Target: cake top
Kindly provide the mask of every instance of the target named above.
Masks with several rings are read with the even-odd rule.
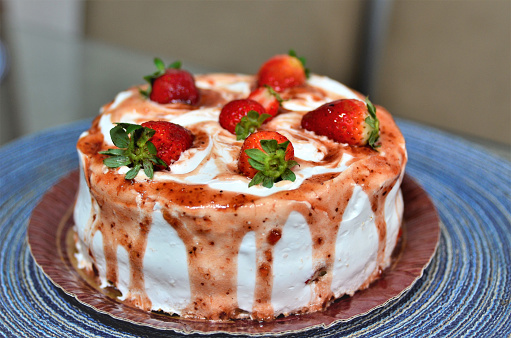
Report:
[[[147,181],[206,186],[211,189],[253,195],[262,197],[294,190],[312,179],[333,177],[361,163],[371,171],[401,170],[406,160],[404,140],[389,113],[380,107],[376,108],[360,94],[327,77],[308,73],[302,60],[293,55],[277,55],[262,65],[257,75],[227,74],[205,74],[193,76],[174,63],[166,69],[160,60],[156,59],[157,72],[145,78],[150,84],[131,88],[118,94],[112,102],[104,106],[89,131],[82,135],[78,145],[79,151],[93,158],[92,163],[102,170],[135,182]],[[136,164],[119,148],[129,148],[129,140],[144,146],[150,159]],[[171,121],[171,129],[162,131],[158,123],[148,121]],[[265,162],[279,162],[266,174],[263,167]],[[171,142],[161,141],[162,135],[170,135]],[[264,137],[253,140],[259,132],[265,132]],[[277,167],[281,168],[277,176],[274,172]],[[146,164],[152,170],[143,170]],[[250,147],[245,144],[249,141],[253,143]],[[275,155],[266,156],[273,151]]]

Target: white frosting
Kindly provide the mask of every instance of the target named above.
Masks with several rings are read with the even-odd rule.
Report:
[[[238,286],[237,294],[238,306],[245,311],[251,311],[254,303],[254,294],[256,283],[256,246],[255,233],[251,231],[244,236],[239,250],[238,259],[238,269],[237,288]]]
[[[90,231],[90,220],[92,212],[92,200],[88,186],[85,181],[85,178],[83,170],[80,170],[80,182],[76,201],[74,211],[74,215],[75,219],[82,223],[80,227],[77,228],[79,238],[85,238],[85,232]],[[79,156],[79,160],[80,168],[83,168],[84,164],[83,155],[78,150]]]
[[[88,243],[87,247],[89,247],[94,257],[94,262],[97,269],[100,282],[100,287],[103,288],[109,286],[106,275],[106,261],[104,252],[103,247],[103,237],[102,233],[98,231],[93,235],[92,239],[92,243]],[[90,257],[88,256],[83,255],[88,258]]]
[[[404,172],[403,172],[398,182],[392,189],[389,193],[386,199],[385,204],[385,220],[387,225],[387,229],[386,246],[384,259],[385,259],[384,263],[386,264],[390,263],[391,259],[392,252],[396,244],[396,239],[399,231],[403,213],[404,209],[404,203],[400,186]]]
[[[216,81],[213,83],[206,81],[200,79],[200,78],[196,80],[196,84],[197,88],[204,89],[219,89],[231,92],[237,93],[243,96],[248,96],[250,92],[250,83],[246,81],[238,81],[234,82],[228,81]],[[237,74],[238,77],[246,79],[246,75],[241,74]],[[216,74],[220,77],[222,77],[222,74]],[[230,73],[225,76],[230,77]]]
[[[307,306],[311,300],[312,294],[312,290],[310,284],[305,283],[313,275],[312,244],[308,223],[300,213],[293,211],[289,216],[287,221],[283,229],[281,238],[274,247],[273,258],[273,275],[272,305],[275,312],[288,314],[300,308]]]
[[[371,206],[368,198],[360,186],[356,186],[352,196],[346,209],[337,235],[336,248],[336,253],[334,265],[332,287],[336,296],[347,294],[353,294],[375,270],[376,266],[376,258],[378,247],[378,233],[374,219],[374,215],[371,210]]]
[[[117,246],[117,250],[118,280],[116,287],[120,291],[122,295],[119,299],[124,300],[130,295],[130,288],[129,290],[130,280],[130,264],[129,255],[127,251],[122,245]]]
[[[191,298],[186,249],[183,242],[180,238],[177,233],[164,219],[158,205],[156,205],[152,216],[153,222],[148,237],[147,247],[144,257],[144,267],[145,289],[147,295],[151,301],[153,310],[160,310],[170,313],[179,313],[189,303]]]

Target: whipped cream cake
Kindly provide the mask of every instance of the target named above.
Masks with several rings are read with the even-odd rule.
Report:
[[[217,320],[244,318],[270,320],[280,315],[301,314],[322,310],[336,299],[370,286],[391,263],[391,256],[399,237],[403,211],[403,201],[400,189],[406,161],[405,141],[391,116],[384,108],[376,106],[376,114],[379,122],[377,147],[363,146],[340,142],[302,127],[303,116],[323,105],[340,99],[365,100],[360,94],[328,77],[312,74],[301,84],[278,90],[281,101],[278,114],[259,126],[257,130],[276,131],[287,138],[294,148],[293,179],[277,179],[270,188],[261,184],[250,185],[251,179],[237,169],[243,140],[221,126],[219,116],[224,106],[234,100],[246,98],[260,85],[258,75],[213,73],[194,76],[195,85],[200,97],[192,103],[181,101],[160,104],[146,95],[151,85],[133,87],[119,93],[112,102],[104,106],[88,131],[82,134],[77,145],[80,164],[80,182],[74,212],[78,266],[96,274],[101,287],[113,286],[121,293],[120,300],[147,311],[158,311],[187,318]],[[106,166],[104,152],[115,147],[110,131],[120,122],[139,125],[148,121],[169,121],[187,129],[193,137],[192,145],[166,167],[155,164],[154,174],[138,168],[129,180],[126,175],[134,166],[123,165],[113,168]]]

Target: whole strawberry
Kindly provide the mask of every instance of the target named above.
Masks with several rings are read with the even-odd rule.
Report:
[[[273,88],[266,84],[265,86],[257,88],[251,92],[248,98],[258,102],[265,108],[267,114],[272,115],[264,122],[269,122],[272,118],[276,116],[283,100],[277,92]]]
[[[271,86],[275,91],[280,92],[284,91],[286,89],[304,85],[308,76],[308,71],[305,67],[305,59],[297,57],[295,52],[291,50],[288,55],[277,55],[271,58],[264,63],[259,70],[257,76],[257,80],[258,88],[267,85]]]
[[[263,122],[271,116],[266,113],[265,108],[259,103],[250,99],[237,99],[229,102],[223,107],[219,116],[219,122],[222,127],[237,136],[237,140],[241,140],[246,138],[251,133],[261,126]]]
[[[165,121],[150,121],[141,125],[126,123],[118,123],[109,131],[114,145],[118,147],[99,152],[101,154],[111,156],[104,159],[103,162],[108,168],[117,168],[123,166],[128,166],[132,168],[125,175],[125,179],[134,179],[142,167],[146,176],[152,179],[155,167],[158,169],[165,168],[179,158],[180,154],[191,146],[193,138],[190,132],[186,129],[173,123]]]
[[[193,143],[193,136],[189,130],[177,124],[166,121],[149,121],[141,124],[143,125],[141,126],[155,130],[155,133],[149,141],[153,143],[157,150],[157,156],[165,162],[167,166],[178,160],[182,152],[183,152],[191,147]]]
[[[238,169],[244,175],[252,179],[249,184],[249,187],[260,184],[267,188],[271,188],[276,181],[283,180],[295,181],[296,177],[294,173],[289,169],[298,164],[294,159],[294,150],[293,146],[285,136],[274,131],[259,131],[252,134],[246,138],[242,146],[238,162]]]
[[[196,87],[193,75],[181,68],[181,62],[177,61],[170,65],[166,69],[162,60],[156,57],[154,61],[157,71],[149,76],[143,77],[148,83],[149,81],[150,87],[145,91],[141,91],[142,94],[148,97],[152,100],[161,104],[174,103],[183,103],[193,105],[198,104],[200,97],[199,92]]]
[[[308,113],[303,116],[301,123],[302,128],[312,131],[319,135],[323,135],[337,142],[360,146],[368,145],[374,149],[379,146],[375,145],[379,138],[379,123],[374,105],[367,98],[365,104],[363,101],[355,99],[341,99],[323,105]]]

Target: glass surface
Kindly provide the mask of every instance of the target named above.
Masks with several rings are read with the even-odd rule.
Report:
[[[28,27],[19,27],[9,26],[5,31],[1,40],[6,47],[7,57],[2,56],[2,61],[6,66],[6,74],[0,87],[0,105],[1,145],[15,138],[49,128],[97,115],[101,106],[113,100],[117,93],[131,86],[144,83],[143,77],[155,71],[152,60],[157,55],[169,63],[175,60],[171,56],[151,54],[90,40],[82,37]],[[187,69],[195,74],[206,71],[187,63]]]

